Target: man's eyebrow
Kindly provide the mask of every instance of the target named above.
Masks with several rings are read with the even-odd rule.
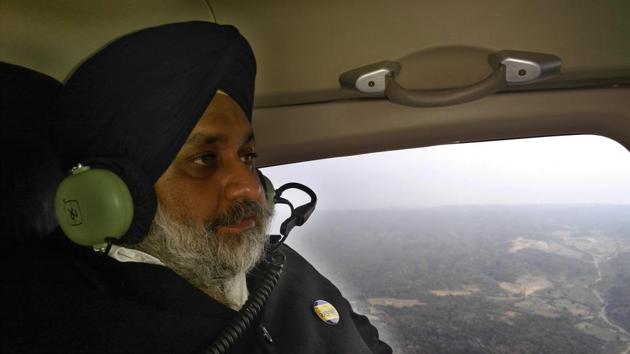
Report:
[[[221,133],[217,134],[199,133],[193,133],[188,139],[185,144],[188,145],[194,145],[213,144],[219,141],[226,140],[227,136]]]

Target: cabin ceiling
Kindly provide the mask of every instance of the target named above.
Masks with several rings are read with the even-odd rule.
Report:
[[[454,0],[432,1],[404,0],[386,2],[377,0],[347,1],[286,1],[276,0],[254,1],[216,0],[182,0],[89,1],[81,0],[2,0],[0,8],[2,60],[22,64],[63,80],[79,62],[113,39],[131,31],[164,23],[192,20],[216,21],[236,25],[252,44],[258,61],[257,97],[268,100],[274,97],[339,89],[338,76],[344,71],[383,60],[398,60],[404,65],[399,80],[405,86],[423,89],[454,87],[471,84],[487,76],[491,70],[485,60],[489,53],[504,49],[540,52],[558,55],[563,59],[563,73],[595,72],[609,75],[630,70],[630,2],[622,0],[592,1],[558,0],[554,1],[534,0],[515,1],[491,0],[482,2]]]

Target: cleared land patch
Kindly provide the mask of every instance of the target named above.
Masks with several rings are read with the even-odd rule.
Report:
[[[527,249],[533,249],[541,251],[546,253],[553,254],[570,257],[580,257],[583,255],[582,252],[577,251],[559,243],[555,241],[547,241],[528,239],[523,238],[519,237],[511,241],[509,251],[511,253],[515,253]]]
[[[505,282],[500,282],[499,285],[500,288],[509,292],[513,294],[519,295],[528,296],[540,290],[550,287],[553,284],[545,278],[541,276],[524,275],[518,278],[515,283]]]
[[[432,290],[431,293],[436,296],[440,297],[451,296],[467,296],[475,294],[480,292],[480,288],[475,286],[465,286],[461,289],[444,289]]]
[[[415,306],[423,306],[428,304],[420,301],[416,299],[408,299],[386,298],[370,298],[367,300],[370,305],[389,306],[397,308],[403,308]]]

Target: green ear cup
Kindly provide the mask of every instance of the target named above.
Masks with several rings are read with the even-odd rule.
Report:
[[[55,211],[60,226],[69,239],[82,246],[92,246],[105,243],[107,238],[121,238],[128,230],[132,222],[134,213],[133,200],[128,188],[124,181],[114,173],[105,169],[91,168],[87,166],[80,166],[72,170],[71,175],[65,178],[57,189],[55,199]]]
[[[273,210],[275,206],[274,197],[275,199],[275,189],[271,181],[258,170],[258,172],[259,178],[264,190],[267,204],[269,210]]]

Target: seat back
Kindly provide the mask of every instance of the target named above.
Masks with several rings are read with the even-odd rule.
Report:
[[[54,117],[55,108],[62,86],[59,82],[45,75],[23,67],[0,62],[0,136],[4,149],[0,163],[0,194],[2,198],[2,207],[0,217],[0,236],[2,245],[27,243],[41,238],[51,232],[57,225],[53,205],[55,189],[64,175],[49,143],[49,124]]]

